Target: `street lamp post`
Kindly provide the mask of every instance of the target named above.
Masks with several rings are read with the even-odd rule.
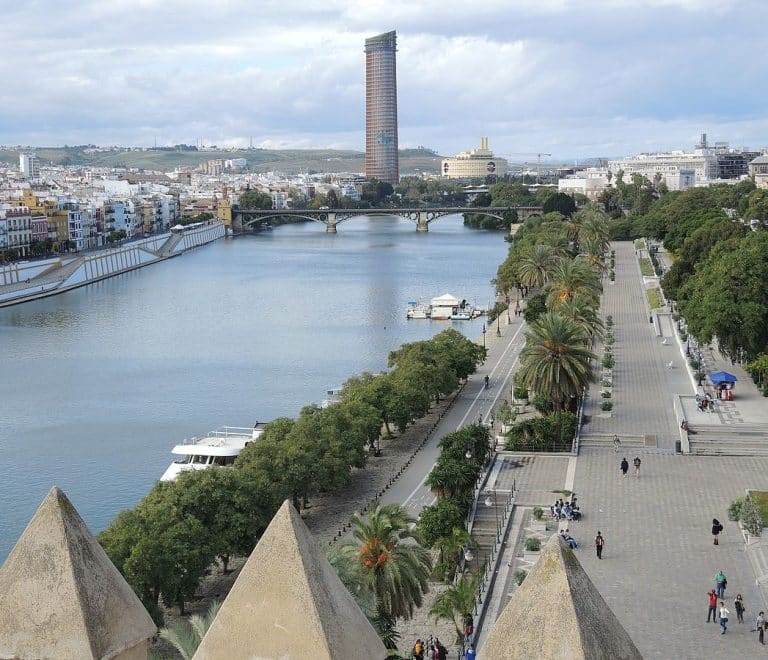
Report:
[[[500,314],[499,317],[497,319],[497,328],[496,333],[497,337],[500,337],[501,336],[500,325]]]
[[[486,333],[486,327],[485,322],[482,327],[483,341],[483,348],[486,349],[486,337],[485,339]]]

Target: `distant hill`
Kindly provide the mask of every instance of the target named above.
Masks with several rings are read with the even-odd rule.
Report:
[[[364,153],[350,150],[304,150],[294,149],[284,150],[246,149],[234,151],[217,150],[213,151],[155,149],[139,150],[94,151],[88,146],[73,147],[51,148],[43,147],[32,150],[44,164],[139,168],[163,171],[171,171],[178,167],[195,167],[209,160],[244,158],[248,161],[248,169],[255,172],[278,171],[288,174],[311,171],[318,172],[362,172],[364,168]],[[438,173],[441,156],[431,150],[422,147],[415,149],[400,150],[400,164],[401,174],[411,174],[419,172]],[[0,161],[17,164],[20,150],[4,149],[0,151]]]

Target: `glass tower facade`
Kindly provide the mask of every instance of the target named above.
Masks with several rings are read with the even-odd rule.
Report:
[[[396,31],[391,31],[365,40],[366,70],[366,137],[365,170],[366,178],[374,178],[395,185],[399,180],[396,63]]]

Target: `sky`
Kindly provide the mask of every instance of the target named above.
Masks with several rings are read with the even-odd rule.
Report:
[[[767,0],[341,0],[26,0],[0,0],[0,144],[42,146],[81,144],[148,146],[183,143],[274,148],[364,148],[364,39],[396,29],[400,147],[426,146],[447,155],[479,146],[480,136],[488,136],[492,150],[520,162],[541,151],[562,159],[623,155],[643,151],[692,147],[704,131],[711,141],[729,141],[732,146],[768,147]]]

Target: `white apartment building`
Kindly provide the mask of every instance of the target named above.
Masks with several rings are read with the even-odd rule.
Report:
[[[39,161],[37,157],[32,154],[21,153],[19,156],[19,170],[26,179],[36,179],[40,177]]]
[[[488,146],[488,137],[482,137],[480,148],[465,152],[461,152],[454,157],[444,159],[441,164],[441,175],[446,178],[483,178],[489,175],[503,176],[508,171],[508,162],[503,158],[496,158]]]
[[[15,250],[21,257],[28,256],[33,232],[31,228],[32,218],[29,208],[25,206],[13,206],[2,204],[0,210],[0,248],[8,250]]]
[[[558,192],[569,194],[578,193],[586,196],[591,201],[596,201],[600,195],[609,185],[609,174],[607,168],[587,168],[587,169],[558,180]]]
[[[694,170],[696,184],[718,178],[719,172],[718,160],[714,150],[707,148],[696,148],[694,152],[674,151],[666,153],[644,153],[618,160],[612,160],[608,162],[608,169],[615,177],[621,170],[625,181],[629,181],[634,173],[647,177],[652,182],[658,173],[665,181],[667,176],[671,175],[673,184],[676,177],[680,176],[681,171],[688,170]],[[673,189],[668,182],[668,186]]]

